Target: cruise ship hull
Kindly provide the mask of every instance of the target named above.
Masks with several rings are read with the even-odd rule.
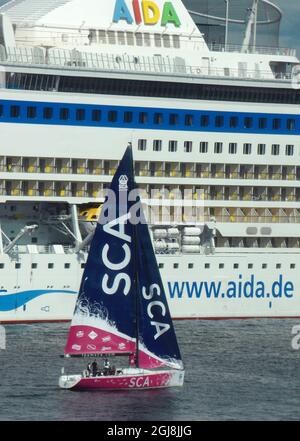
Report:
[[[173,319],[227,319],[250,318],[293,318],[300,317],[300,284],[299,277],[293,263],[298,261],[299,253],[275,254],[238,253],[232,254],[220,253],[212,257],[198,256],[159,256],[158,259]],[[28,267],[27,271],[23,270],[22,273],[6,271],[11,285],[18,282],[18,288],[0,292],[0,323],[11,323],[60,322],[71,320],[79,287],[82,271],[77,255],[63,256],[56,256],[56,266],[63,268],[66,259],[70,265],[70,269],[54,272],[46,269],[50,257],[41,255],[39,259],[41,269],[34,275],[30,269],[33,256],[21,258],[22,268]],[[283,262],[281,268],[276,270],[279,262]],[[11,262],[13,268],[16,262]],[[13,281],[12,273],[16,276]],[[249,265],[254,267],[248,269]]]

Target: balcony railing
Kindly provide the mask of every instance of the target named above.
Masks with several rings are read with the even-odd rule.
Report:
[[[237,45],[229,44],[226,46],[223,44],[209,44],[209,50],[217,52],[232,52],[239,53],[256,54],[265,55],[284,56],[288,56],[295,57],[297,53],[295,48],[291,48],[274,47],[262,46],[255,46],[257,47],[252,46],[246,49],[241,45]]]
[[[179,63],[176,58],[166,57],[155,57],[125,55],[117,55],[105,53],[85,52],[80,52],[76,50],[52,49],[46,50],[43,48],[27,48],[23,47],[9,48],[5,50],[3,46],[0,46],[0,63],[15,66],[23,65],[52,67],[67,70],[119,72],[126,73],[141,73],[151,75],[174,75],[182,77],[215,78],[220,78],[267,81],[278,81],[291,82],[295,78],[289,73],[276,73],[276,75],[271,71],[256,70],[214,67],[213,65],[205,67],[198,65],[187,65],[184,61]]]

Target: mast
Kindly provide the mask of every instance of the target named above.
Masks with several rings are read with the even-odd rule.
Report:
[[[136,366],[138,369],[140,364],[139,361],[139,335],[140,315],[139,294],[139,279],[137,267],[136,262],[137,264],[137,230],[135,225],[134,227],[134,242],[135,240],[134,249],[134,260],[135,270],[134,274],[135,280],[134,279],[135,301],[135,319],[136,331],[135,329],[136,335],[136,355],[135,353],[136,361]]]
[[[140,364],[139,361],[139,340],[140,332],[139,334],[140,316],[139,293],[139,280],[137,260],[138,256],[137,249],[137,227],[135,224],[133,228],[134,244],[134,254],[133,258],[134,270],[134,284],[135,306],[135,327],[136,341],[135,362],[136,366],[138,369]],[[135,181],[134,176],[134,172],[133,155],[131,155],[131,174],[133,181]],[[132,145],[130,142],[129,144],[132,154]]]
[[[257,29],[258,8],[258,4],[259,0],[253,0],[252,8],[248,8],[249,15],[248,20],[246,24],[246,29],[243,43],[242,52],[247,52],[250,50],[251,46],[251,38],[252,40],[252,46],[255,51],[256,47]]]

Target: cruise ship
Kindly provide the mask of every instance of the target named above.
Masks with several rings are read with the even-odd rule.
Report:
[[[300,317],[300,91],[300,63],[295,50],[281,47],[275,34],[273,45],[259,45],[259,31],[273,25],[279,29],[282,13],[276,5],[266,0],[239,0],[240,17],[233,12],[235,2],[210,0],[210,5],[224,14],[206,14],[199,10],[195,1],[165,0],[12,0],[0,7],[0,323],[19,323],[69,321],[72,315],[89,245],[107,188],[128,144],[133,146],[136,179],[151,225],[152,238],[173,319],[213,319],[279,317]],[[243,29],[240,44],[230,42],[230,28],[236,24]]]

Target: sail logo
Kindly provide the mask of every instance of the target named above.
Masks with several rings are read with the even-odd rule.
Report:
[[[122,175],[121,177],[120,175],[119,182],[119,191],[127,191],[128,189],[128,177],[126,175]]]
[[[91,340],[95,340],[98,336],[98,334],[96,332],[92,331],[89,333],[89,337]]]
[[[131,388],[145,388],[150,386],[150,379],[147,375],[147,377],[133,377],[130,379],[129,386]]]
[[[112,22],[117,23],[122,20],[131,26],[134,22],[138,25],[143,23],[146,25],[156,25],[160,23],[163,28],[169,24],[173,24],[176,28],[181,26],[181,22],[175,9],[172,2],[166,1],[163,5],[162,11],[155,1],[143,0],[132,0],[131,9],[127,4],[126,0],[116,0],[115,8]]]

